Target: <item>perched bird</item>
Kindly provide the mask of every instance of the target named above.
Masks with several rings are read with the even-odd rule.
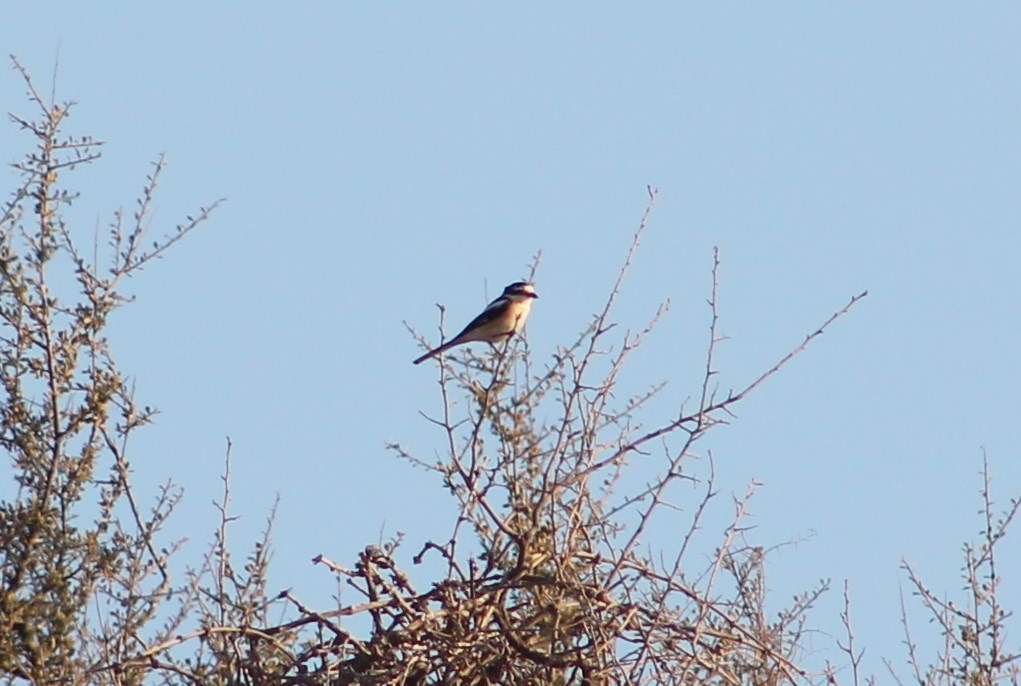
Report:
[[[493,301],[456,336],[449,341],[423,355],[414,361],[416,365],[457,345],[475,341],[486,341],[492,343],[508,340],[522,329],[530,312],[533,299],[538,298],[533,285],[527,282],[516,282],[507,286],[499,297]]]

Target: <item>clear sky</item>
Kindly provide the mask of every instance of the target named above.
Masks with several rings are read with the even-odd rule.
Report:
[[[309,562],[316,553],[349,562],[364,545],[403,530],[410,555],[425,538],[445,532],[450,509],[438,480],[388,455],[384,442],[399,441],[427,458],[442,449],[441,437],[418,413],[439,408],[435,367],[410,365],[419,352],[401,321],[434,336],[438,301],[455,322],[465,321],[543,252],[528,339],[540,359],[577,335],[607,292],[646,202],[646,185],[660,188],[659,199],[617,315],[623,326],[638,328],[667,297],[673,308],[632,366],[626,382],[636,389],[666,379],[663,401],[644,418],[653,424],[695,393],[705,340],[713,245],[722,251],[720,385],[737,387],[759,374],[860,290],[872,293],[793,364],[743,403],[733,424],[709,436],[724,494],[741,493],[752,478],[763,482],[753,506],[754,539],[766,544],[805,539],[775,556],[768,577],[778,605],[821,578],[849,582],[868,669],[881,672],[881,655],[903,665],[898,605],[899,561],[907,557],[936,588],[957,593],[961,541],[977,534],[982,446],[988,451],[1000,503],[1021,492],[1021,355],[1021,6],[1014,3],[468,3],[33,3],[6,5],[0,40],[46,87],[59,54],[58,94],[77,103],[69,130],[107,140],[103,161],[75,177],[84,195],[73,214],[85,236],[138,196],[151,160],[165,150],[170,164],[158,197],[154,231],[168,230],[203,203],[228,198],[210,222],[130,283],[138,301],[117,315],[112,333],[121,366],[136,377],[138,398],[162,413],[135,445],[136,478],[143,492],[171,477],[187,490],[171,532],[190,538],[185,559],[196,559],[214,527],[226,435],[233,439],[237,552],[256,537],[277,493],[281,497],[272,585],[325,604],[332,581]],[[813,648],[834,659],[839,589],[816,610]],[[30,113],[16,73],[0,68],[3,110]],[[1019,532],[1003,550],[1007,589],[1021,599]],[[7,124],[0,140],[3,161],[14,161],[31,141]]]

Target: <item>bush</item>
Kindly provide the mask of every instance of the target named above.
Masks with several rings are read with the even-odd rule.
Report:
[[[457,505],[458,514],[444,537],[425,542],[411,560],[417,565],[430,558],[437,577],[417,583],[398,561],[401,541],[365,548],[350,567],[317,557],[360,600],[322,611],[308,607],[287,591],[271,597],[266,588],[271,528],[237,568],[229,551],[230,447],[228,443],[219,525],[203,565],[176,582],[170,568],[177,545],[156,542],[181,493],[169,484],[145,507],[130,485],[129,438],[152,419],[152,409],[138,405],[103,336],[109,314],[129,301],[120,284],[208,218],[218,203],[203,208],[154,244],[144,238],[150,207],[164,161],[158,158],[132,213],[115,212],[105,238],[106,258],[86,257],[64,215],[77,196],[63,184],[71,172],[98,159],[101,142],[61,134],[72,105],[47,103],[18,63],[36,115],[12,120],[33,138],[35,148],[16,165],[23,179],[0,216],[0,445],[11,461],[16,494],[0,504],[0,673],[7,684],[509,684],[534,685],[838,683],[840,674],[859,684],[861,652],[854,644],[848,601],[843,617],[848,636],[840,646],[845,665],[811,675],[800,665],[808,610],[828,585],[809,589],[781,612],[766,612],[765,549],[745,539],[744,516],[755,485],[740,499],[707,564],[694,562],[691,553],[717,492],[711,455],[695,449],[708,432],[731,419],[733,407],[791,360],[867,294],[859,293],[773,366],[735,393],[716,389],[718,255],[712,265],[704,371],[693,401],[675,415],[650,422],[648,403],[663,387],[618,400],[620,372],[667,308],[662,305],[642,331],[621,333],[612,322],[615,305],[657,196],[653,189],[633,242],[603,306],[577,338],[542,364],[534,361],[523,338],[493,349],[463,349],[438,361],[441,415],[430,418],[445,446],[439,458],[427,460],[398,445],[389,446],[399,457],[436,474]],[[999,580],[994,551],[1019,507],[1017,502],[995,519],[986,474],[983,542],[965,549],[969,602],[959,607],[940,599],[906,566],[915,591],[944,632],[945,650],[926,668],[907,635],[914,682],[922,684],[1018,682],[1017,653],[1005,650],[1006,611],[996,596]],[[665,516],[686,522],[674,550],[649,550],[642,538]],[[629,459],[659,469],[637,487],[628,485]],[[285,621],[272,624],[267,611],[283,604]]]

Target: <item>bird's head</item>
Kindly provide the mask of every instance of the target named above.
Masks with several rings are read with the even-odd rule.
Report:
[[[535,290],[534,285],[528,282],[520,281],[509,285],[504,289],[503,296],[510,297],[517,300],[526,299],[533,299],[539,297]]]

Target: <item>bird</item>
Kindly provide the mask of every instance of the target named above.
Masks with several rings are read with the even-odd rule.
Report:
[[[416,365],[457,345],[475,341],[484,341],[492,343],[508,340],[522,329],[528,317],[533,300],[539,297],[532,283],[519,281],[507,286],[499,297],[494,300],[457,335],[447,342],[425,353],[412,363]]]

